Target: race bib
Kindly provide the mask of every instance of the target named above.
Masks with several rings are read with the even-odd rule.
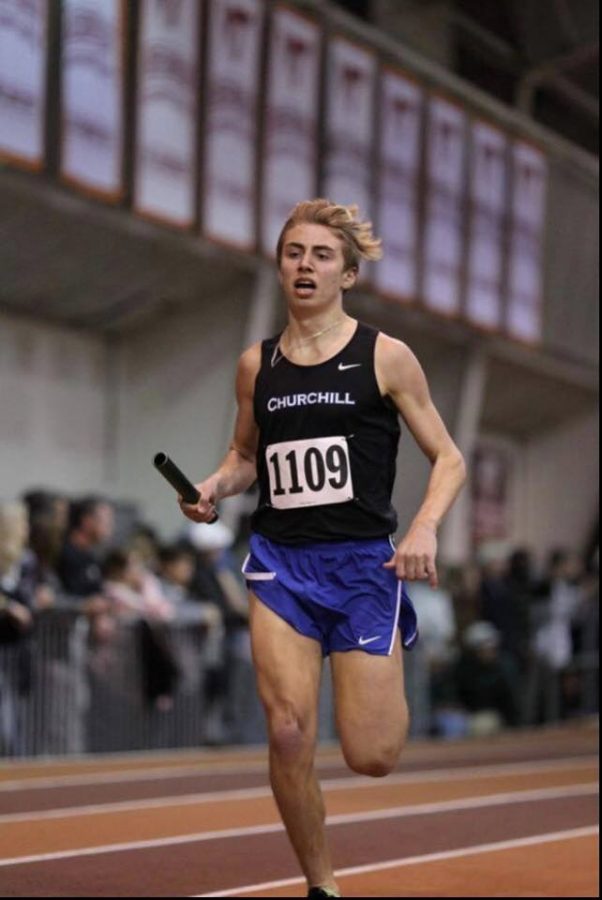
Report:
[[[266,447],[266,459],[269,477],[271,503],[277,510],[346,502],[354,498],[347,438],[337,436],[277,443]]]

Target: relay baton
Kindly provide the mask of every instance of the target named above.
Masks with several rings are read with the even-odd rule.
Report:
[[[154,455],[153,463],[156,469],[171,485],[180,495],[185,502],[191,504],[196,504],[199,500],[201,496],[199,492],[167,454],[160,452]],[[216,512],[208,524],[214,523],[219,518]]]

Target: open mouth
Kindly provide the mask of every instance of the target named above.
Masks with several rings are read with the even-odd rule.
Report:
[[[298,278],[294,283],[295,290],[300,293],[311,292],[316,289],[316,285],[314,281],[310,279],[304,278]]]

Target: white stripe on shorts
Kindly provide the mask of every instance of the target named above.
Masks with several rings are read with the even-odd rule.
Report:
[[[241,568],[241,572],[244,576],[246,580],[253,581],[267,581],[275,579],[277,573],[273,572],[267,572],[247,573],[245,570],[251,555],[249,552],[246,557]]]
[[[394,649],[396,636],[398,628],[401,604],[402,581],[400,579],[398,582],[397,599],[396,611],[393,630],[391,642],[387,656],[388,655],[392,655]]]

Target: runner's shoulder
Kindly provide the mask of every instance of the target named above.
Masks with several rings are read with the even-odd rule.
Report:
[[[249,377],[254,379],[260,369],[261,363],[261,341],[255,343],[245,349],[239,358],[238,365],[238,374],[244,377]]]
[[[376,355],[378,360],[384,365],[395,365],[412,363],[416,358],[413,352],[406,343],[383,332],[379,331],[376,342]]]
[[[388,392],[397,390],[404,385],[411,383],[417,378],[423,377],[422,369],[418,360],[414,353],[406,343],[383,332],[379,332],[377,339],[375,351],[375,364],[380,379]]]

